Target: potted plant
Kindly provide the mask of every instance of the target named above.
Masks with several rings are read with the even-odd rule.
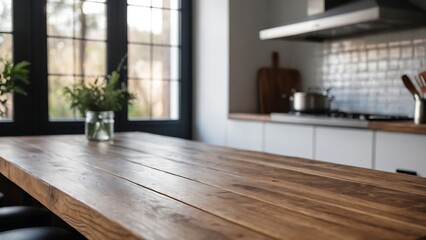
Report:
[[[4,116],[7,111],[7,99],[4,95],[8,93],[15,93],[23,95],[27,95],[26,91],[19,84],[29,84],[28,77],[30,71],[26,68],[31,64],[26,61],[22,61],[14,65],[11,60],[4,59],[0,59],[0,61],[3,66],[3,68],[0,74],[0,118]]]
[[[103,141],[111,140],[113,138],[114,128],[114,112],[121,110],[123,106],[130,103],[135,97],[135,95],[128,92],[124,83],[119,88],[120,72],[125,58],[123,58],[116,70],[99,81],[99,77],[92,83],[85,83],[81,81],[63,89],[64,94],[71,102],[71,108],[77,108],[82,115],[86,116],[85,125],[85,134],[88,140]]]

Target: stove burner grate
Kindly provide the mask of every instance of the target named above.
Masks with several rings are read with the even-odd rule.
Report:
[[[351,112],[347,112],[336,110],[329,110],[331,111],[323,112],[312,112],[314,113],[304,112],[291,111],[288,113],[297,116],[313,116],[328,117],[332,118],[351,119],[357,120],[378,121],[397,121],[412,120],[414,119],[407,116],[395,115],[378,114],[364,113]]]

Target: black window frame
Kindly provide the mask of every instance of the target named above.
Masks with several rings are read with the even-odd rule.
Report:
[[[84,122],[77,121],[49,121],[48,113],[47,52],[47,36],[45,7],[47,0],[13,0],[13,33],[14,37],[13,47],[15,63],[26,59],[31,62],[30,71],[30,78],[31,84],[25,88],[29,94],[25,97],[14,95],[14,122],[0,123],[0,135],[6,136],[15,135],[40,135],[63,134],[84,134]],[[115,132],[130,131],[142,131],[190,139],[192,124],[192,0],[181,0],[181,46],[180,63],[179,120],[128,120],[127,113],[127,106],[121,111],[116,113],[115,120]],[[127,51],[127,0],[107,0],[107,72],[113,71]],[[127,72],[123,71],[121,81],[127,83]]]

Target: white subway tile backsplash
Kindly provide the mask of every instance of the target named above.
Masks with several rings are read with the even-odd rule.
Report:
[[[371,49],[369,50],[368,51],[368,59],[369,61],[378,59],[378,54],[376,49]]]
[[[416,45],[414,48],[414,56],[417,57],[425,57],[426,55],[426,49],[424,45]]]
[[[333,87],[331,94],[335,96],[332,107],[345,111],[354,111],[389,114],[413,115],[414,100],[402,84],[401,75],[406,74],[412,77],[420,72],[426,70],[426,28],[368,36],[346,40],[325,42],[316,54],[316,75],[318,79],[306,79],[305,86],[319,86],[324,88]]]
[[[413,56],[413,47],[411,46],[407,47],[405,47],[401,48],[401,57],[404,58],[412,58]]]
[[[400,48],[397,48],[393,47],[389,49],[389,57],[392,59],[398,59],[400,56]]]

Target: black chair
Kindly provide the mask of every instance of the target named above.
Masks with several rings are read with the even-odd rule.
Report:
[[[4,195],[1,191],[0,193],[0,206],[1,208],[4,204]]]
[[[65,240],[72,239],[71,234],[67,231],[61,228],[53,227],[49,227],[52,221],[52,214],[46,209],[28,206],[12,206],[2,207],[4,202],[4,194],[0,192],[0,240],[54,240],[58,239]]]
[[[6,231],[0,233],[0,239],[3,240],[72,240],[70,233],[63,229],[54,227],[35,227],[33,228],[25,228]]]
[[[51,221],[51,215],[49,211],[45,209],[35,207],[23,206],[10,206],[6,207],[0,207],[0,232],[14,229],[23,228],[33,227],[46,226],[50,225]]]

